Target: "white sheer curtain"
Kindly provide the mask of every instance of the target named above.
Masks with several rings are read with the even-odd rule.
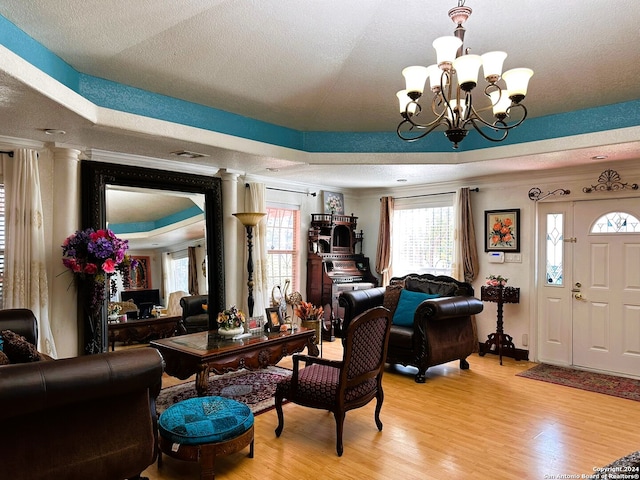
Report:
[[[266,236],[266,217],[264,217],[253,230],[253,247],[252,252],[254,268],[253,278],[254,282],[254,316],[263,315],[266,307],[269,306],[269,293],[267,290],[267,259]],[[249,188],[245,188],[245,211],[254,212],[266,212],[266,188],[264,184],[260,183],[248,182]],[[247,259],[247,253],[245,248],[245,266]],[[248,297],[248,291],[245,291],[244,298]],[[243,238],[246,244],[246,232]]]
[[[6,196],[6,239],[4,308],[27,308],[32,310],[38,321],[38,350],[56,359],[57,354],[49,318],[48,284],[45,261],[45,239],[37,155],[36,151],[25,149],[15,150],[13,159],[3,154],[3,167]]]

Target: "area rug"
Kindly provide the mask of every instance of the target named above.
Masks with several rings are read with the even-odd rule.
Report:
[[[594,474],[585,475],[580,478],[586,478],[600,480],[627,479],[636,479],[640,478],[640,451],[636,451],[636,452],[617,460],[603,467],[596,469]]]
[[[255,415],[265,412],[275,407],[274,395],[277,382],[281,379],[291,375],[291,370],[275,366],[268,366],[267,368],[254,371],[241,370],[221,375],[210,375],[208,395],[213,396],[220,396],[233,399],[247,404]],[[169,387],[162,389],[156,401],[157,414],[160,414],[170,406],[180,401],[197,396],[194,381]]]
[[[592,372],[566,367],[557,366],[541,363],[523,372],[518,373],[517,376],[533,379],[594,392],[615,396],[636,401],[640,401],[640,380]]]

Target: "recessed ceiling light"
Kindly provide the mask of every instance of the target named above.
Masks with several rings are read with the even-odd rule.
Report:
[[[45,134],[50,135],[62,135],[66,134],[66,131],[58,129],[45,129],[44,132]]]
[[[604,155],[597,155],[590,158],[597,160],[603,160],[608,158],[608,156]]]
[[[398,182],[407,182],[407,179],[402,178],[400,179],[395,180]]]
[[[190,159],[198,158],[207,157],[210,155],[189,151],[185,150],[182,150],[178,151],[174,151],[169,154],[185,158],[192,158]]]

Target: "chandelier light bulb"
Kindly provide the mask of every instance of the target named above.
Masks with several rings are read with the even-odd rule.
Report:
[[[464,118],[466,110],[466,106],[464,100],[460,101],[458,99],[454,99],[449,102],[451,109],[448,108],[446,113],[447,117],[453,124],[457,126],[460,122],[460,120]]]
[[[502,74],[503,63],[507,56],[507,53],[502,51],[492,51],[481,55],[483,71],[485,79],[490,83],[494,83],[498,81]]]
[[[443,69],[450,69],[451,65],[456,58],[457,52],[462,45],[462,40],[453,36],[443,36],[445,37],[440,37],[434,40],[432,44],[436,52],[438,66]]]
[[[410,98],[415,99],[419,98],[423,93],[428,73],[427,72],[427,68],[422,66],[410,66],[403,69],[402,73],[405,78],[406,86],[406,91]]]
[[[528,84],[529,80],[533,74],[533,70],[526,68],[517,68],[506,71],[502,76],[506,83],[510,94],[510,98],[516,103],[518,103],[524,99],[527,93]]]
[[[410,115],[414,115],[416,111],[417,105],[416,103],[412,102],[411,98],[407,95],[407,90],[399,90],[396,95],[399,101],[399,106],[400,112],[403,116],[408,113]]]
[[[489,93],[491,101],[493,108],[493,112],[495,117],[501,120],[506,118],[508,109],[511,105],[511,100],[509,97],[509,92],[506,90],[496,90]]]
[[[461,89],[467,92],[471,91],[477,84],[479,70],[482,63],[482,58],[478,55],[467,54],[459,57],[454,60],[453,65],[457,78],[458,84],[460,85]]]
[[[430,87],[432,92],[436,93],[440,92],[441,88],[441,82],[445,81],[444,88],[448,83],[448,76],[444,75],[442,71],[437,64],[433,64],[428,67],[427,68],[428,77],[430,81]]]

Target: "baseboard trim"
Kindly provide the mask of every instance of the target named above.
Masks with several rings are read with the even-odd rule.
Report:
[[[504,348],[502,352],[502,356],[505,357],[512,358],[518,361],[520,360],[529,361],[529,350],[514,348],[516,349]],[[486,352],[483,351],[485,345],[484,342],[478,344],[478,351],[480,356],[483,356],[485,354],[499,355],[499,351],[492,349]]]

